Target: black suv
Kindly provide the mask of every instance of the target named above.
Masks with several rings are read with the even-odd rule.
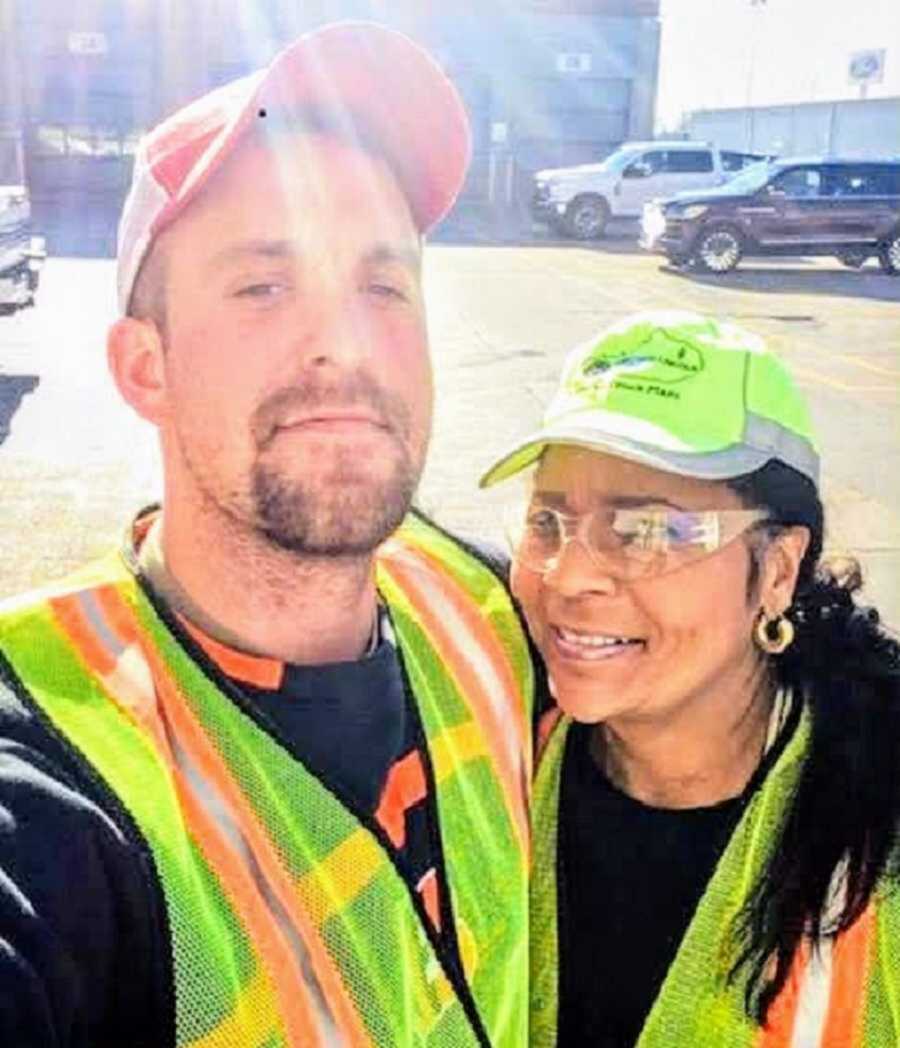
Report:
[[[645,205],[641,246],[664,254],[676,265],[691,265],[716,274],[734,270],[744,255],[833,255],[852,268],[860,267],[871,256],[876,255],[885,273],[900,274],[900,158],[877,160],[853,160],[830,158],[781,159],[750,165],[722,186],[700,192],[683,193]]]

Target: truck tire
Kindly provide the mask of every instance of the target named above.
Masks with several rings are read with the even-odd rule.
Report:
[[[842,264],[849,268],[856,269],[860,269],[869,257],[869,253],[862,251],[842,251],[837,254],[837,257]]]
[[[727,273],[736,268],[742,258],[744,248],[742,235],[736,227],[726,224],[714,224],[702,230],[695,243],[692,257],[697,268],[703,271],[719,275]]]
[[[610,215],[609,205],[602,197],[592,194],[584,194],[576,197],[568,206],[564,218],[564,228],[567,235],[577,240],[587,240],[602,237]]]
[[[887,274],[893,276],[900,275],[900,229],[895,229],[893,233],[889,235],[888,239],[881,244],[878,254],[879,262],[883,271]]]

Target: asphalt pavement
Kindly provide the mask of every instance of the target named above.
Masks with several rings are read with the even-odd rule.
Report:
[[[501,245],[439,244],[426,251],[426,281],[438,393],[433,446],[419,501],[450,527],[497,539],[502,536],[498,507],[505,495],[478,493],[475,479],[498,451],[535,426],[567,350],[625,313],[650,308],[694,309],[734,320],[760,333],[785,357],[809,399],[822,444],[830,549],[858,554],[867,573],[867,599],[879,606],[888,622],[900,625],[900,282],[868,266],[859,272],[847,271],[835,260],[772,260],[747,264],[723,279],[675,272],[637,249],[627,234],[587,246],[529,239]],[[8,594],[53,578],[116,542],[132,511],[161,494],[154,432],[118,400],[105,367],[105,330],[115,315],[114,266],[107,260],[52,258],[47,264],[36,308],[0,320],[0,486],[4,523],[0,539],[0,591]]]

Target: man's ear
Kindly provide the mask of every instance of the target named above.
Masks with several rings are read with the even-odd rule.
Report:
[[[805,526],[795,526],[786,529],[775,536],[770,542],[765,552],[760,589],[760,603],[768,619],[784,612],[792,604],[800,566],[810,541],[810,532]]]
[[[144,419],[156,425],[160,424],[166,412],[167,394],[164,344],[157,325],[151,320],[143,320],[125,316],[116,321],[109,330],[107,341],[108,366],[118,389],[124,400]]]

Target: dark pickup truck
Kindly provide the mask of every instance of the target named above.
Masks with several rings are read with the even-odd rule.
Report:
[[[900,158],[856,160],[824,157],[784,159],[752,165],[718,188],[653,201],[644,207],[641,244],[647,249],[665,254],[672,263],[720,274],[733,270],[745,256],[835,256],[852,269],[862,266],[869,257],[876,256],[886,274],[900,274]]]

